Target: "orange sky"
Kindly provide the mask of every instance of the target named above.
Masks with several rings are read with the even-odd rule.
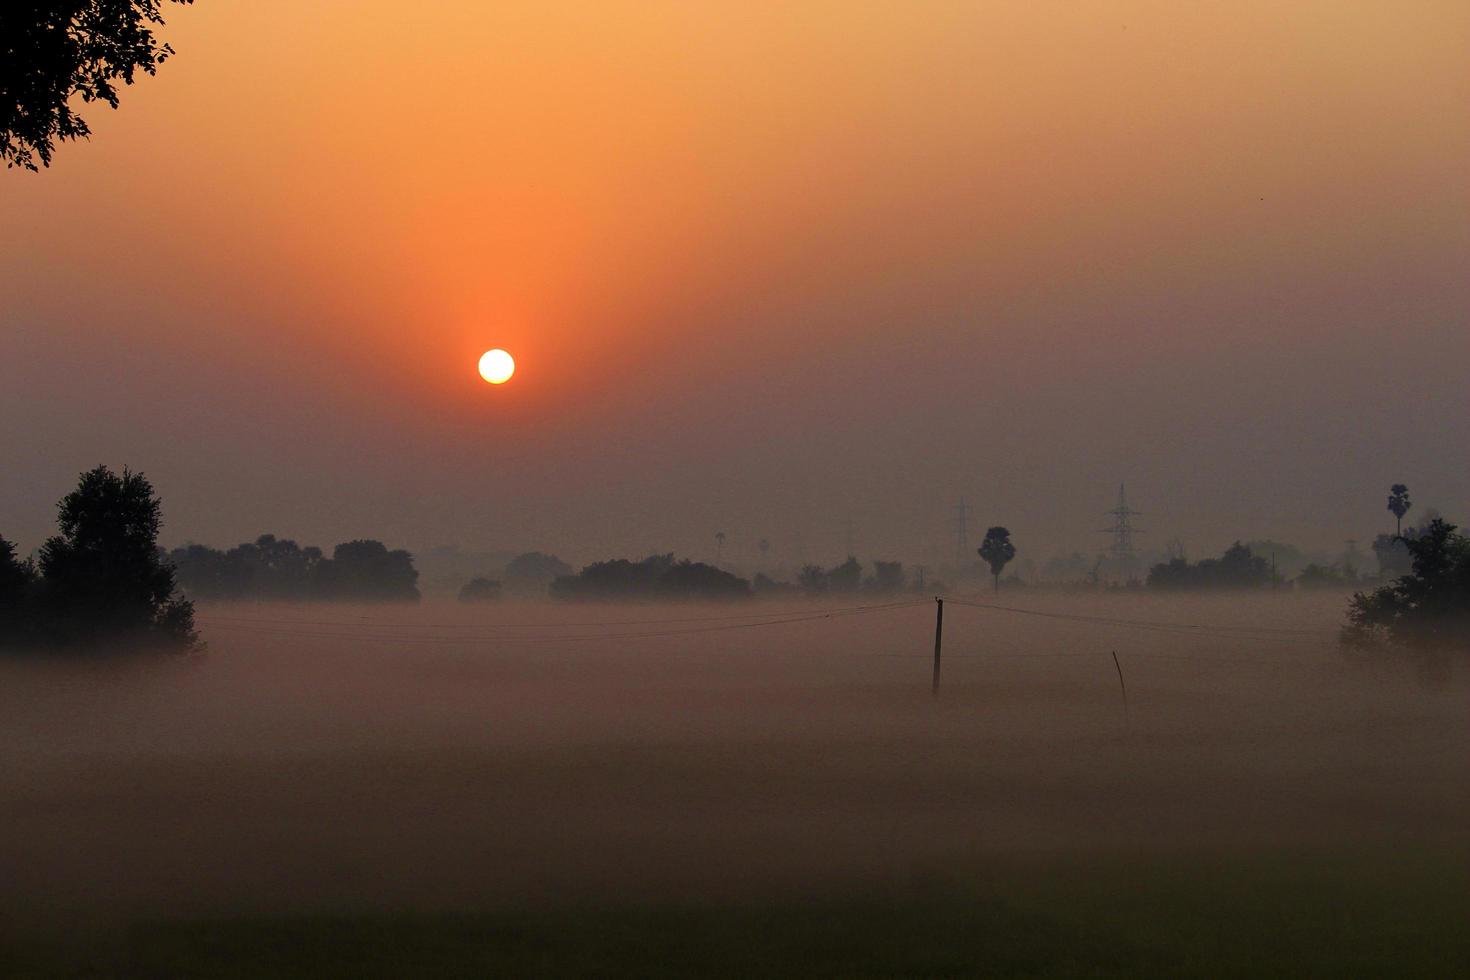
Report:
[[[7,467],[0,532],[34,546],[74,472],[100,461],[146,469],[166,496],[169,536],[227,544],[267,529],[321,543],[366,534],[413,546],[546,547],[580,558],[660,547],[699,554],[716,528],[825,560],[841,549],[842,521],[856,520],[860,549],[916,560],[943,548],[945,506],[962,492],[1037,550],[1085,549],[1119,479],[1129,479],[1163,537],[1180,535],[1198,551],[1264,533],[1325,547],[1378,530],[1383,487],[1400,478],[1453,516],[1470,517],[1470,469],[1433,448],[1466,441],[1470,253],[1470,9],[1463,3],[496,3],[210,1],[169,12],[175,59],[124,93],[120,111],[90,111],[93,139],[61,148],[49,172],[0,174],[1,247],[0,430]],[[475,358],[491,345],[511,349],[521,366],[514,383],[492,390],[475,377]]]

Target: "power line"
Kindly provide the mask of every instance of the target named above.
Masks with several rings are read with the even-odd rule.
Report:
[[[750,611],[718,615],[651,619],[633,619],[551,623],[543,622],[479,623],[415,622],[393,622],[361,617],[355,620],[337,620],[329,619],[313,620],[254,617],[234,617],[209,613],[201,613],[196,618],[205,621],[251,624],[282,624],[314,626],[391,628],[482,629],[492,630],[506,628],[551,629],[639,625],[698,623],[769,618],[773,613],[762,616]],[[819,615],[886,608],[930,601],[926,598],[877,604],[871,603],[813,609],[809,613]]]
[[[946,597],[946,601],[959,605],[989,610],[1092,625],[1228,639],[1271,640],[1286,642],[1301,642],[1306,639],[1328,640],[1320,631],[1265,627],[1239,627],[1113,618],[1049,612],[1019,607],[977,602],[969,599]]]
[[[502,643],[518,643],[600,641],[653,638],[711,633],[817,621],[878,612],[928,604],[928,598],[811,612],[798,615],[781,615],[742,622],[664,630],[604,633],[474,636],[458,636],[398,634],[377,634],[369,632],[348,632],[321,630],[300,630],[283,627],[236,623],[216,623],[215,628],[231,631],[273,636],[324,639],[345,639],[411,643],[418,642],[463,644],[493,642]]]

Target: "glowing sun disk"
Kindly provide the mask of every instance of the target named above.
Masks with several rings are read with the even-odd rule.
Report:
[[[502,384],[509,380],[515,371],[515,362],[511,355],[504,350],[496,348],[485,352],[478,361],[478,369],[481,376],[487,382],[497,385]]]

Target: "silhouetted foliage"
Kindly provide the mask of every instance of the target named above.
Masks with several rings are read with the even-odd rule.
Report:
[[[1227,589],[1247,589],[1264,587],[1272,582],[1268,560],[1253,554],[1248,546],[1236,542],[1217,559],[1205,559],[1193,565],[1181,557],[1155,565],[1148,575],[1147,584],[1149,588],[1163,590]]]
[[[155,37],[154,27],[162,24],[163,0],[6,0],[0,4],[0,156],[8,167],[18,166],[34,171],[49,165],[56,141],[86,138],[91,130],[70,104],[74,97],[85,103],[104,102],[116,109],[118,83],[131,84],[138,71],[151,75],[174,52]],[[172,0],[185,5],[193,0]]]
[[[420,597],[416,584],[418,575],[410,553],[405,550],[390,550],[379,541],[368,539],[347,542],[336,546],[331,561],[320,563],[317,570],[320,596],[324,598],[379,601],[417,601]]]
[[[874,565],[874,575],[864,583],[865,590],[880,594],[892,594],[902,591],[907,583],[902,563],[897,561],[875,560]]]
[[[1010,533],[1006,527],[996,526],[988,529],[981,546],[977,549],[981,559],[989,565],[994,581],[995,592],[998,591],[1000,575],[1006,565],[1015,557],[1016,549],[1010,538]]]
[[[1402,519],[1412,507],[1408,489],[1405,484],[1395,484],[1391,487],[1387,503],[1387,509],[1394,514],[1396,521],[1396,534],[1402,535]]]
[[[41,632],[43,640],[64,646],[102,643],[147,643],[188,650],[197,644],[191,601],[175,596],[175,574],[155,543],[161,524],[161,505],[144,475],[125,470],[120,477],[102,466],[82,474],[78,488],[63,498],[58,506],[59,533],[42,544],[38,566],[41,577]]]
[[[321,599],[374,601],[418,599],[417,572],[407,551],[390,551],[378,541],[355,541],[337,546],[332,559],[325,558],[320,548],[312,546],[301,547],[294,541],[267,534],[223,552],[197,543],[178,548],[170,554],[181,588],[195,599],[253,599],[300,600]]]
[[[458,599],[462,602],[478,602],[493,601],[500,598],[502,591],[502,582],[482,577],[475,577],[465,584],[458,593]]]
[[[800,591],[800,586],[792,583],[775,580],[763,572],[757,572],[752,581],[752,588],[754,593],[763,597],[771,597],[788,596]]]
[[[855,557],[849,556],[843,563],[827,571],[828,590],[832,592],[845,593],[857,592],[862,582],[862,565]]]
[[[573,574],[573,568],[553,555],[534,551],[519,555],[510,561],[505,567],[502,578],[508,588],[519,590],[529,590],[540,591],[556,578]]]
[[[0,646],[22,644],[31,640],[33,636],[38,579],[33,563],[19,558],[12,543],[0,536]]]
[[[1395,578],[1411,573],[1413,565],[1412,555],[1407,543],[1423,535],[1434,522],[1444,518],[1434,506],[1424,509],[1421,525],[1403,528],[1398,535],[1380,534],[1376,536],[1371,546],[1378,564],[1380,577]]]
[[[587,565],[578,574],[559,577],[551,583],[550,593],[553,597],[567,599],[713,599],[742,598],[750,595],[750,586],[747,581],[708,564],[675,559],[672,554],[650,556],[638,562],[618,559]]]
[[[1428,650],[1470,650],[1470,540],[1456,532],[1456,526],[1436,517],[1413,538],[1403,539],[1412,559],[1412,572],[1370,593],[1355,593],[1350,603],[1343,641],[1353,645],[1374,645],[1382,642]]]
[[[812,596],[825,594],[829,587],[829,581],[828,572],[820,566],[815,564],[806,564],[799,570],[797,578],[797,584],[801,591]]]

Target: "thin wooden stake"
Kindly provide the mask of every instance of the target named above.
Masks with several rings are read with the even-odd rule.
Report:
[[[1129,709],[1128,699],[1123,674],[1119,660],[1115,650],[1111,652],[1119,678],[1125,712],[1125,730],[1131,728],[1131,719]]]
[[[934,696],[938,696],[940,684],[943,607],[943,599],[936,597],[936,625],[935,634],[932,691]]]

